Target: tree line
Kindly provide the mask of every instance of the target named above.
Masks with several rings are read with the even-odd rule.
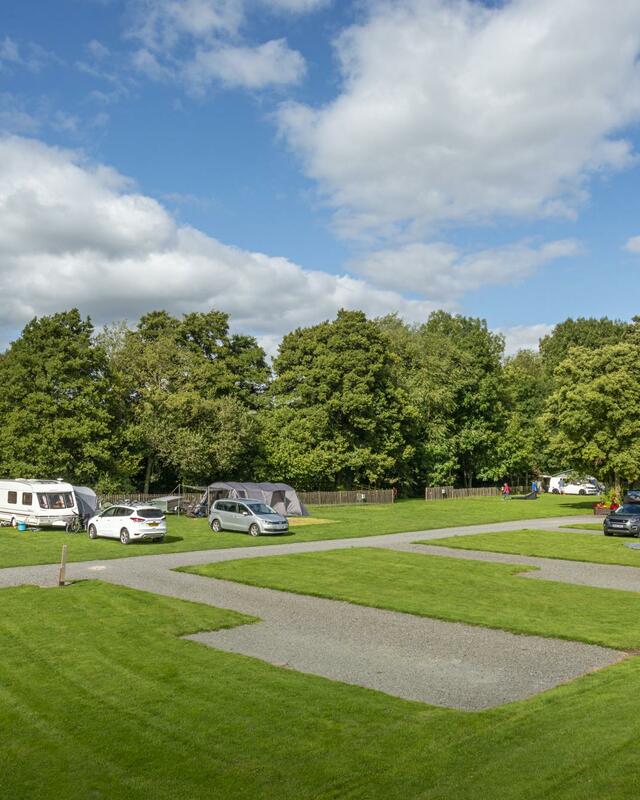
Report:
[[[228,316],[222,312],[190,313],[178,318],[160,310],[143,315],[134,328],[121,323],[98,330],[75,309],[31,320],[0,357],[0,475],[4,477],[62,477],[106,491],[165,490],[180,482],[198,486],[217,479],[285,481],[302,490],[397,486],[404,495],[420,493],[425,485],[452,484],[468,486],[505,480],[520,484],[541,473],[569,468],[594,474],[612,485],[640,478],[639,396],[640,383],[640,320],[567,319],[541,340],[539,351],[524,350],[505,358],[503,336],[489,330],[484,320],[437,311],[422,324],[409,325],[394,315],[369,320],[362,311],[340,311],[335,319],[287,333],[271,365],[254,337],[230,333]]]

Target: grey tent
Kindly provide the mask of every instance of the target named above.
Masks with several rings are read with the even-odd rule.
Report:
[[[94,491],[87,487],[83,487],[73,486],[73,491],[75,496],[79,514],[82,519],[86,521],[96,514],[98,509],[98,500]]]
[[[305,506],[300,501],[294,489],[289,485],[282,483],[268,483],[213,482],[208,488],[208,499],[211,504],[217,499],[226,498],[243,499],[241,498],[260,500],[273,508],[277,512],[286,516],[308,516],[308,512]]]

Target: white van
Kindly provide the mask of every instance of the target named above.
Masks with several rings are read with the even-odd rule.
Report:
[[[72,485],[59,480],[0,480],[0,520],[7,521],[14,525],[23,520],[28,526],[49,527],[65,527],[78,517],[78,509]]]

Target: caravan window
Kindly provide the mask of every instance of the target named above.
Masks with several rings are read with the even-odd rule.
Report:
[[[73,508],[73,496],[71,492],[66,492],[64,493],[38,493],[38,499],[40,507],[44,509],[56,509]]]
[[[13,504],[17,504],[17,492],[15,491],[8,491],[8,503]]]
[[[24,492],[23,494],[22,492],[22,505],[29,506],[32,504],[32,493],[28,493]]]

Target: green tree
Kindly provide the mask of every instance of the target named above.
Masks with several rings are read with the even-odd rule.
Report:
[[[144,487],[147,492],[154,479],[164,478],[163,483],[174,478],[189,483],[203,483],[214,477],[249,477],[255,457],[255,442],[258,438],[255,407],[269,375],[263,351],[251,337],[230,335],[227,315],[217,311],[187,314],[180,320],[163,311],[156,311],[142,317],[135,331],[127,330],[119,338],[111,331],[108,336],[113,367],[127,410],[126,437],[144,465]]]
[[[546,455],[547,433],[542,418],[549,391],[550,383],[540,354],[530,350],[521,350],[514,356],[507,359],[502,372],[505,406],[505,423],[498,447],[498,457],[503,475],[510,477],[513,482],[527,482],[530,476],[539,474],[544,470]]]
[[[640,327],[637,321],[628,331],[624,341],[595,348],[588,347],[572,349],[569,357],[560,363],[555,372],[555,388],[548,400],[544,420],[550,432],[550,451],[556,465],[593,474],[618,488],[622,480],[634,481],[640,479],[640,418],[637,411],[640,406]]]
[[[604,345],[617,343],[623,340],[629,330],[629,324],[619,320],[611,320],[607,317],[599,318],[586,318],[580,317],[575,320],[570,318],[555,326],[552,332],[540,340],[540,352],[543,363],[548,374],[552,375],[557,366],[566,359],[572,347],[600,348]]]
[[[405,422],[403,393],[395,381],[388,344],[379,327],[361,312],[341,310],[334,321],[295,331],[285,336],[274,364],[275,377],[269,393],[270,406],[264,415],[263,441],[267,462],[276,477],[289,480],[301,488],[332,488],[387,484],[397,480],[399,463],[411,456],[402,430]]]
[[[121,449],[117,434],[118,404],[113,388],[104,349],[93,341],[93,327],[89,319],[83,320],[77,309],[50,316],[32,319],[0,360],[0,470],[4,475],[30,477],[63,477],[72,481],[94,485],[127,468],[127,453]]]
[[[501,369],[501,360],[504,348],[503,337],[488,330],[485,320],[437,311],[418,331],[422,349],[425,354],[425,368],[431,386],[439,386],[446,392],[444,401],[448,407],[446,440],[436,439],[435,463],[439,460],[469,488],[475,479],[492,481],[501,476],[501,467],[497,455],[497,445],[504,422],[504,400]],[[439,478],[438,470],[434,470],[433,477]]]

